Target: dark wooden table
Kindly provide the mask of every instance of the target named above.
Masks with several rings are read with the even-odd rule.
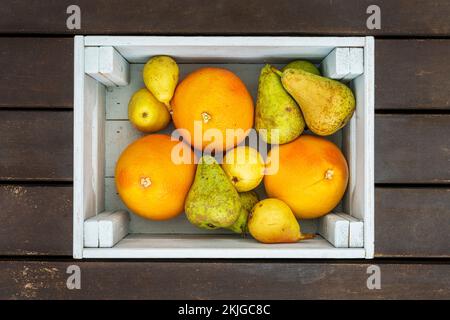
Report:
[[[327,298],[450,298],[450,1],[388,0],[245,1],[241,0],[208,1],[204,0],[166,1],[137,0],[119,1],[5,1],[0,6],[0,299],[32,298],[178,298],[264,298],[268,299]],[[374,260],[192,260],[72,261],[73,77],[73,34],[182,35],[371,35],[376,36],[376,125],[375,132],[376,228]],[[80,265],[82,272],[82,290],[68,290],[66,268],[72,264]],[[366,7],[376,3],[381,9],[381,30],[367,30]],[[72,4],[79,4],[82,14],[80,30],[68,30],[66,8]],[[368,265],[377,264],[381,270],[381,290],[369,290],[366,285]]]

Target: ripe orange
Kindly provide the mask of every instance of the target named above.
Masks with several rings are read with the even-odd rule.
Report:
[[[177,87],[171,104],[173,109],[173,121],[177,129],[185,129],[181,134],[187,141],[197,149],[206,149],[225,150],[235,146],[245,138],[253,124],[254,108],[252,98],[245,85],[236,74],[226,69],[210,67],[206,67],[197,70],[188,75]],[[240,130],[235,132],[227,142],[226,136],[227,129]],[[197,120],[203,130],[194,131],[194,124]],[[218,129],[205,134],[207,129]]]
[[[116,188],[125,205],[133,212],[145,218],[157,220],[169,219],[178,215],[183,211],[185,198],[193,181],[195,172],[194,155],[191,149],[186,145],[177,141],[171,141],[170,136],[162,134],[151,134],[143,137],[133,142],[122,152],[116,165],[115,174]],[[180,149],[190,160],[188,164],[176,164],[172,158],[172,150],[177,156]]]
[[[280,145],[269,152],[272,161],[276,161],[277,151],[279,152],[279,169],[274,175],[265,175],[264,182],[265,188],[268,195],[286,202],[298,218],[308,219],[320,217],[328,213],[338,204],[345,192],[348,181],[348,168],[346,160],[337,146],[323,138],[309,135],[302,135],[291,143]]]

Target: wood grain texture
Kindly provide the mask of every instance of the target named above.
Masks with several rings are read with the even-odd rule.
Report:
[[[375,124],[375,183],[416,183],[437,184],[450,182],[450,115],[446,114],[437,115],[377,114]]]
[[[450,115],[437,115],[377,114],[376,118],[375,147],[375,179],[377,183],[450,183],[450,168],[448,164],[450,160]],[[13,112],[9,111],[0,111],[0,148],[2,152],[0,156],[0,180],[72,181],[72,133],[73,113],[69,111],[27,111]]]
[[[0,299],[7,299],[381,299],[450,299],[450,264],[404,263],[378,263],[381,273],[381,290],[369,290],[366,284],[368,276],[367,269],[371,264],[366,261],[346,262],[329,261],[325,263],[284,261],[278,262],[247,262],[243,261],[223,262],[162,261],[158,262],[145,261],[131,262],[86,262],[76,261],[54,262],[0,261]],[[70,264],[78,265],[81,270],[81,290],[68,290],[66,286],[67,275],[66,270]]]
[[[73,38],[0,38],[0,69],[2,73],[0,80],[0,108],[34,108],[38,107],[47,108],[71,108],[73,104]],[[6,6],[2,3],[0,11]],[[35,11],[33,17],[37,20]]]
[[[450,68],[448,61],[450,54],[450,40],[428,40],[376,40],[375,49],[375,71],[376,99],[375,104],[376,110],[387,110],[391,109],[404,110],[418,110],[422,109],[439,110],[450,110],[450,82],[449,78]]]
[[[376,188],[375,228],[376,232],[375,241],[375,251],[377,257],[450,257],[450,240],[448,230],[450,223],[450,189],[412,188]],[[11,185],[0,185],[0,251],[0,255],[72,255],[72,186],[57,186]]]
[[[72,187],[63,185],[59,186],[17,185],[2,184],[0,188],[0,255],[72,255]]]
[[[0,180],[7,181],[71,181],[73,173],[73,111],[20,111],[0,110]]]
[[[450,65],[446,62],[446,58],[450,53],[450,40],[376,40],[376,110],[428,110],[448,110],[450,106],[448,95],[450,84],[447,77],[450,72]],[[0,108],[73,108],[73,38],[0,38],[0,66],[4,75],[0,80]]]
[[[0,6],[0,33],[87,34],[163,34],[169,35],[216,34],[254,34],[258,35],[267,34],[285,35],[289,34],[348,35],[420,35],[446,36],[450,33],[450,3],[445,0],[426,1],[416,0],[380,0],[375,2],[381,9],[381,30],[367,30],[366,21],[369,16],[366,12],[368,6],[375,3],[370,0],[326,0],[306,1],[278,0],[275,6],[272,0],[251,0],[247,1],[231,0],[208,1],[204,0],[176,0],[158,1],[130,0],[126,2],[118,0],[98,0],[58,1],[52,0],[38,1],[14,0]],[[82,16],[80,30],[69,30],[66,26],[66,8],[72,4],[80,5]],[[41,16],[36,19],[36,12]]]
[[[450,235],[449,231],[450,221],[450,188],[435,189],[427,188],[376,188],[375,221],[375,253],[377,257],[450,257]]]

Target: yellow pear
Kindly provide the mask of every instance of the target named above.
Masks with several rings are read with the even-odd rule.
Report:
[[[311,234],[302,234],[300,230],[300,226],[295,216],[287,204],[280,200],[273,198],[268,198],[257,203],[253,208],[249,216],[248,227],[250,234],[257,240],[263,243],[289,243],[298,242],[299,240],[310,239],[315,236]]]
[[[139,130],[148,133],[155,132],[164,129],[170,121],[171,117],[165,105],[156,99],[146,88],[142,88],[134,93],[130,100],[128,107],[128,117],[131,123]]]
[[[265,166],[263,158],[256,149],[246,146],[240,146],[228,151],[224,157],[222,167],[225,172],[239,193],[240,192],[249,191],[257,187],[264,177]]]
[[[165,104],[170,112],[171,111],[170,102],[173,96],[179,77],[179,69],[177,63],[170,56],[154,56],[145,65],[143,71],[143,79],[146,87],[155,97],[159,101]]]

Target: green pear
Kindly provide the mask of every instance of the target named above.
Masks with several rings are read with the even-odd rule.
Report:
[[[209,229],[226,228],[232,225],[239,217],[241,210],[241,201],[238,193],[221,167],[213,157],[208,155],[202,157],[199,161],[194,181],[187,196],[185,203],[185,210],[188,220],[193,224],[201,228]]]
[[[236,233],[243,234],[247,234],[248,230],[247,226],[248,216],[254,206],[259,200],[258,195],[253,191],[246,192],[238,193],[241,201],[241,211],[239,216],[235,222],[231,226],[226,228]]]
[[[320,76],[321,74],[319,70],[315,65],[308,61],[302,60],[297,60],[289,63],[284,67],[280,71],[284,71],[291,68],[294,69],[299,69]]]
[[[267,143],[284,144],[290,142],[298,137],[303,132],[305,125],[300,109],[292,97],[287,93],[283,87],[279,77],[274,71],[270,65],[265,65],[261,71],[259,79],[258,94],[256,106],[255,128]]]
[[[318,135],[324,136],[331,135],[346,125],[354,113],[356,103],[355,98],[350,88],[340,82],[310,73],[302,70],[290,68],[281,73],[281,81],[284,87],[287,91],[296,101],[299,105],[307,125],[310,130]]]

